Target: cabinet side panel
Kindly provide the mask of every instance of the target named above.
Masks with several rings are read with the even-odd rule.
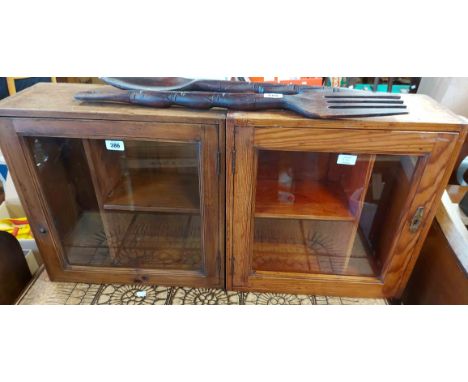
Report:
[[[439,222],[441,210],[444,208],[440,206],[437,215],[432,225],[422,248],[421,252],[410,279],[406,287],[402,297],[403,303],[407,305],[412,304],[418,305],[447,304],[453,304],[464,305],[468,304],[468,278],[455,253],[452,247],[444,233]],[[442,224],[451,224],[451,221],[443,221]]]
[[[9,166],[11,175],[23,207],[30,222],[31,229],[45,263],[48,273],[52,279],[61,272],[64,265],[63,260],[59,255],[59,247],[54,239],[54,235],[57,236],[52,221],[47,220],[45,202],[41,195],[39,186],[26,158],[28,148],[23,143],[15,131],[11,120],[2,118],[0,121],[0,136],[1,148]]]
[[[408,211],[408,218],[406,219],[400,239],[395,248],[393,256],[386,271],[384,294],[389,297],[399,298],[405,287],[417,259],[422,246],[438,207],[440,199],[449,178],[458,153],[465,138],[458,135],[459,134],[440,133],[423,174],[417,190],[416,195]],[[420,207],[424,207],[424,216],[418,231],[414,232],[409,231],[412,218],[415,212]]]

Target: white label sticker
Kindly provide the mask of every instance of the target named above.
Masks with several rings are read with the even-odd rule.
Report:
[[[124,143],[123,141],[115,140],[105,140],[105,143],[107,150],[116,151],[124,151],[125,149]]]
[[[337,164],[348,165],[355,165],[357,160],[357,155],[339,154],[338,157]]]
[[[264,98],[283,98],[283,94],[275,93],[264,93]]]
[[[138,291],[135,293],[136,297],[141,298],[145,298],[147,294],[148,293],[144,290],[140,291]]]

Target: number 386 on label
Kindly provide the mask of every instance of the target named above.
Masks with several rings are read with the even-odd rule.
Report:
[[[124,142],[119,140],[106,140],[105,143],[107,150],[116,151],[124,151],[125,149]]]

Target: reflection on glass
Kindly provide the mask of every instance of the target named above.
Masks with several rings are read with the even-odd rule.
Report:
[[[259,150],[258,157],[255,209],[253,271],[267,271],[372,276],[378,276],[388,255],[394,227],[397,223],[402,206],[407,197],[417,161],[417,157],[401,156],[325,153],[290,152]]]
[[[198,145],[186,143],[131,141],[120,141],[119,150],[109,149],[109,141],[95,140],[86,142],[76,139],[46,138],[31,138],[29,143],[36,165],[36,170],[69,263],[76,265],[187,270],[202,270],[199,186],[198,175]]]

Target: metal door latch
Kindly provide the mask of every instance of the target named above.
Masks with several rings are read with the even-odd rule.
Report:
[[[421,224],[424,212],[424,207],[418,207],[411,221],[410,227],[410,231],[413,233],[415,233],[419,228]]]

